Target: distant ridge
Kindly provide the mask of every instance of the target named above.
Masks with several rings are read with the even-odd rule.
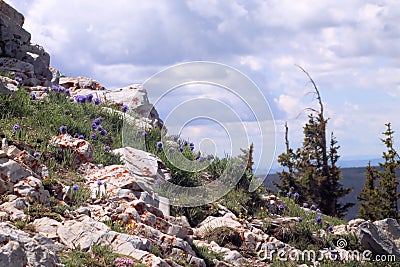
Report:
[[[372,158],[368,159],[359,159],[339,160],[338,162],[338,166],[342,168],[353,168],[366,167],[370,161],[372,167],[373,166],[379,166],[379,163],[382,162],[382,158]],[[259,168],[256,170],[256,174],[260,176],[266,175],[267,173],[270,174],[274,174],[283,170],[282,167],[277,164],[276,164],[268,171],[267,169],[263,168]]]

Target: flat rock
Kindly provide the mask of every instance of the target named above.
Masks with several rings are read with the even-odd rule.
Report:
[[[51,239],[56,238],[58,237],[57,232],[58,227],[62,225],[61,223],[53,219],[46,217],[42,217],[44,218],[37,219],[33,222],[31,223],[34,227],[36,232],[41,234],[46,237]]]

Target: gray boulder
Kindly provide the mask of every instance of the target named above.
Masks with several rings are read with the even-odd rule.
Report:
[[[366,221],[360,224],[356,234],[363,248],[369,250],[375,254],[395,255],[398,260],[400,259],[400,252],[398,247],[400,240],[400,227],[397,221],[393,219],[385,219],[383,220],[374,222]]]

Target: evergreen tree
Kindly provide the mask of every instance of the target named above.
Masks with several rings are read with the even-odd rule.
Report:
[[[290,146],[289,142],[288,133],[288,126],[286,121],[285,126],[285,138],[286,152],[279,155],[278,158],[278,162],[284,169],[276,174],[280,177],[280,184],[274,181],[273,180],[273,184],[279,189],[280,194],[284,194],[290,192],[292,188],[298,188],[299,186],[298,181],[295,170],[298,156],[297,155]]]
[[[240,188],[244,190],[248,190],[249,187],[252,179],[254,175],[253,172],[253,166],[254,164],[253,159],[254,147],[253,142],[248,149],[241,149],[242,154],[240,155],[239,156],[240,161],[244,163],[245,172],[244,173],[239,181],[236,188]]]
[[[363,188],[361,192],[357,197],[360,203],[358,216],[363,219],[375,221],[381,218],[379,203],[380,202],[379,195],[379,190],[376,185],[377,177],[377,172],[376,168],[372,167],[371,168],[370,161],[366,170],[366,180]]]
[[[319,109],[308,108],[311,112],[308,116],[308,121],[303,128],[304,140],[301,148],[298,148],[294,154],[290,146],[286,134],[286,152],[280,155],[278,159],[282,166],[289,169],[278,174],[281,180],[281,184],[277,185],[281,191],[288,190],[288,187],[293,186],[299,191],[301,197],[300,201],[305,201],[318,204],[322,212],[329,215],[343,217],[347,211],[354,203],[339,204],[339,199],[351,192],[352,189],[344,188],[340,181],[342,177],[340,169],[336,164],[339,157],[338,152],[339,147],[336,140],[332,135],[329,148],[327,147],[326,126],[328,121],[324,116],[324,107],[320,93],[315,83],[309,74],[303,68],[299,67],[307,76],[314,88],[314,92],[319,105]]]
[[[338,154],[338,149],[341,147],[337,145],[336,137],[331,132],[331,138],[329,151],[328,158],[329,164],[328,168],[329,172],[329,179],[323,180],[322,188],[329,192],[324,192],[324,195],[330,196],[331,200],[328,198],[322,198],[323,203],[324,202],[323,206],[326,206],[328,210],[334,210],[333,215],[340,218],[344,217],[349,208],[355,205],[355,203],[347,203],[343,204],[339,202],[339,199],[353,191],[352,188],[346,188],[339,182],[343,178],[339,167],[336,165],[338,160],[340,157]]]
[[[381,205],[382,209],[382,216],[385,218],[398,218],[398,205],[397,203],[399,196],[397,192],[398,183],[396,175],[396,171],[399,166],[398,155],[394,147],[394,140],[393,136],[394,132],[391,128],[391,123],[386,124],[387,130],[383,133],[385,136],[385,138],[380,140],[386,145],[387,151],[383,153],[383,158],[386,162],[379,164],[383,171],[379,173],[379,184],[382,189],[382,199],[383,201]]]
[[[246,170],[252,173],[253,173],[253,164],[254,166],[253,157],[254,150],[253,152],[254,146],[252,142],[247,152],[248,157],[247,159]]]
[[[397,179],[396,172],[400,165],[399,157],[394,147],[394,138],[393,136],[394,132],[391,128],[391,123],[384,124],[387,128],[383,134],[385,138],[380,140],[385,144],[387,151],[383,153],[382,158],[384,159],[384,163],[379,164],[380,170],[379,171],[369,165],[367,169],[366,181],[361,193],[357,198],[360,202],[359,214],[363,218],[371,220],[376,220],[388,218],[392,218],[399,219],[398,200],[400,196],[397,191],[399,183]]]

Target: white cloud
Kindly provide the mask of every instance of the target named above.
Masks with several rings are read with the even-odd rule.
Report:
[[[400,27],[397,20],[400,15],[400,6],[395,0],[367,1],[358,0],[344,1],[331,1],[309,0],[294,2],[290,0],[260,0],[223,2],[214,0],[166,1],[140,1],[114,0],[111,6],[92,0],[83,1],[39,0],[23,1],[9,0],[11,4],[24,13],[26,20],[25,26],[32,34],[33,41],[42,45],[52,54],[52,64],[66,74],[90,76],[111,88],[144,81],[148,77],[168,66],[181,62],[197,60],[217,61],[237,68],[256,82],[270,103],[274,116],[280,125],[288,120],[292,126],[294,143],[301,143],[301,126],[305,119],[297,117],[305,108],[316,104],[307,92],[313,91],[309,81],[294,64],[299,64],[308,70],[317,84],[326,105],[331,129],[338,133],[338,138],[343,150],[348,155],[373,155],[380,154],[378,143],[382,126],[388,121],[392,121],[394,129],[400,128],[398,102],[400,86],[400,65],[398,59],[400,55]],[[209,71],[216,77],[225,77],[222,73]]]

